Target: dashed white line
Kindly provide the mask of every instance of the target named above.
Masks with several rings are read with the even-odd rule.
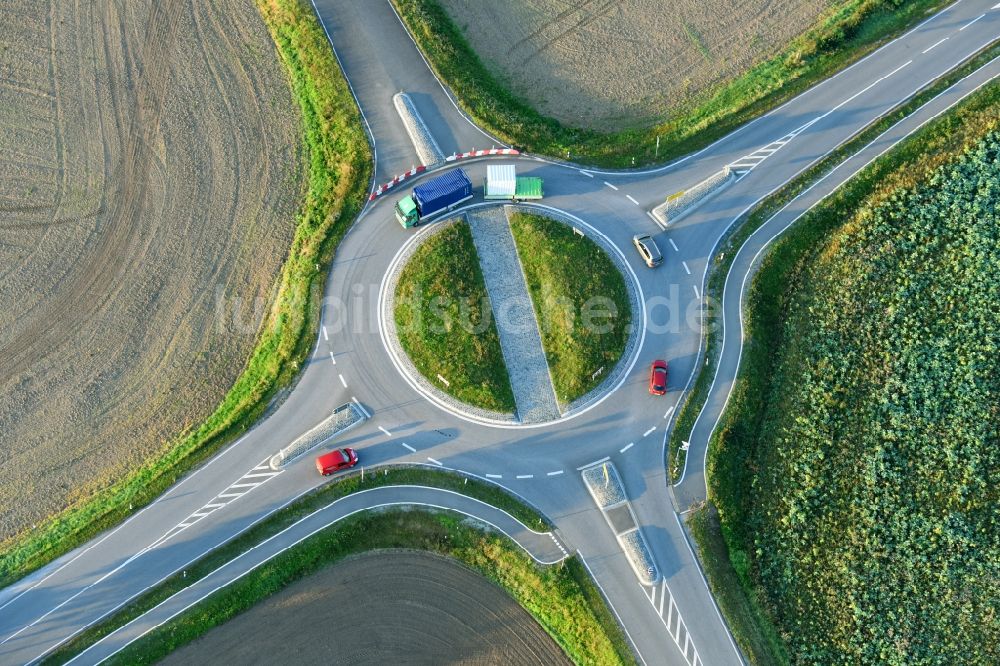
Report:
[[[555,471],[549,472],[546,475],[550,477],[560,475],[564,473],[563,470],[559,470]]]
[[[686,262],[687,261],[682,261],[682,265],[688,275],[691,275],[691,271]]]
[[[382,432],[388,437],[392,437],[392,433],[385,428],[379,425],[378,429]]]
[[[416,449],[410,445],[405,442],[401,442],[402,446],[407,449],[411,452],[416,452]]]
[[[697,285],[692,285],[695,293],[696,299],[700,299],[701,297],[700,292]]]
[[[656,426],[653,426],[643,433],[643,437],[646,437],[654,431],[656,430]]]
[[[494,479],[502,479],[503,477],[502,475],[498,474],[485,474],[486,479],[487,478]]]
[[[675,406],[670,406],[666,411],[663,416],[663,419],[667,419],[673,412],[675,408]]]
[[[328,341],[328,333],[327,329],[324,324],[322,327],[322,331],[324,338],[325,341]]]
[[[428,456],[427,460],[434,464],[439,466],[443,466],[443,463],[433,458],[429,457]]]
[[[534,477],[534,475],[532,474],[527,474],[525,475],[516,475],[517,480],[518,479],[530,479]]]
[[[637,206],[640,206],[639,202],[630,195],[626,195],[626,198],[630,200],[631,202]]]
[[[679,252],[679,248],[678,247],[672,238],[671,237],[668,241],[675,252]]]
[[[630,443],[620,449],[620,453],[624,453],[625,452],[634,446],[634,442],[630,442]]]
[[[616,191],[619,189],[618,187],[606,181],[604,181],[604,184],[610,188]]]
[[[330,359],[333,365],[337,365],[334,355],[333,351],[329,352]]]
[[[986,13],[982,14],[976,18],[970,21],[959,29],[959,32],[962,31],[973,24],[977,22],[985,16],[987,14],[984,14]]]
[[[339,374],[338,376],[344,388],[347,388],[347,383],[343,375]]]
[[[925,54],[929,52],[941,44],[949,39],[949,37],[945,37],[940,40],[929,47],[923,51],[922,50],[922,54]]]
[[[584,170],[580,169],[579,172],[580,173],[590,178],[594,178],[594,175]]]

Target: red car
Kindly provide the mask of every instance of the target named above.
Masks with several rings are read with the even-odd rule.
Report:
[[[326,476],[342,470],[350,468],[357,464],[358,460],[356,452],[351,448],[345,448],[336,450],[317,457],[316,462],[316,467],[322,476]]]
[[[662,360],[654,360],[650,369],[649,392],[654,395],[663,395],[666,393],[668,377],[668,365],[666,361]]]

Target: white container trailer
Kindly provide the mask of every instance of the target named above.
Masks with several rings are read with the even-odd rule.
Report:
[[[497,199],[513,199],[516,192],[516,170],[514,165],[488,165],[484,196],[486,200]]]

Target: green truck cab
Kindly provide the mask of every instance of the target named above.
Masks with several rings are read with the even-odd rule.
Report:
[[[419,221],[419,214],[417,205],[412,196],[407,196],[397,201],[394,210],[397,221],[405,228],[409,228],[416,226]]]

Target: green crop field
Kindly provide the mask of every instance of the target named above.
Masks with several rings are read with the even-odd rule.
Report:
[[[515,404],[481,268],[468,224],[464,220],[450,225],[423,242],[401,272],[396,291],[395,316],[399,340],[417,370],[443,391],[468,404],[501,413],[514,413]],[[439,381],[438,375],[444,376],[448,383]]]
[[[556,396],[561,403],[569,403],[585,394],[599,384],[621,358],[628,340],[632,314],[623,276],[605,252],[593,242],[574,233],[569,226],[543,216],[515,212],[510,217],[510,224],[536,314]]]
[[[995,480],[1000,477],[1000,325],[1000,218],[1000,125],[995,112],[1000,87],[993,85],[929,128],[811,212],[766,258],[748,299],[748,344],[740,379],[710,451],[709,477],[734,571],[786,643],[790,663],[857,664],[998,663],[1000,638],[1000,515]]]

